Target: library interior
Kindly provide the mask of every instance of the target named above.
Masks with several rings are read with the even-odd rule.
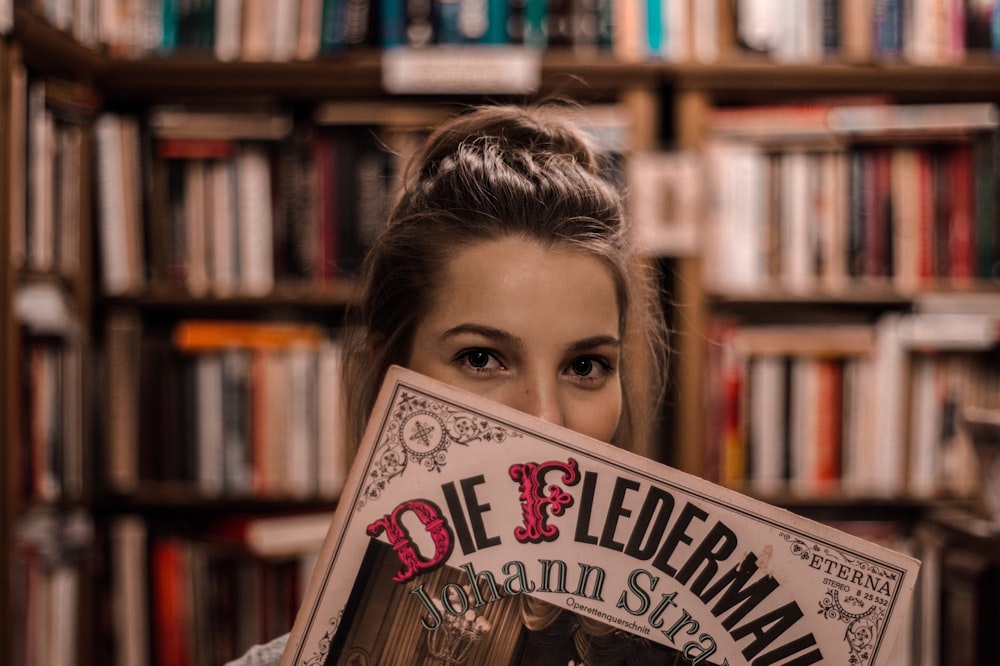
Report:
[[[341,339],[362,256],[380,231],[405,175],[402,166],[441,121],[474,105],[557,100],[602,156],[602,174],[624,193],[633,240],[661,289],[670,347],[668,387],[641,447],[646,457],[921,560],[914,605],[888,663],[918,666],[978,666],[1000,661],[1000,0],[0,0],[0,389],[0,663],[21,666],[222,664],[290,629],[351,465],[342,420]]]

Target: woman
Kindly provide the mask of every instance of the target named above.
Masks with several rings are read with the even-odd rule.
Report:
[[[659,395],[665,346],[662,319],[652,282],[632,255],[619,192],[600,175],[598,159],[583,137],[566,119],[566,108],[493,106],[474,109],[441,126],[430,138],[408,171],[407,183],[385,230],[366,257],[362,272],[362,295],[347,343],[343,385],[347,386],[349,441],[357,442],[388,366],[398,364],[618,446],[638,451]],[[233,665],[278,664],[283,638],[254,649]]]

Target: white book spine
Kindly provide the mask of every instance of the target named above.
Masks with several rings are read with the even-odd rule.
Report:
[[[765,179],[766,173],[764,156],[755,147],[737,143],[713,142],[707,150],[707,160],[710,177],[710,230],[706,252],[708,258],[704,264],[706,283],[723,292],[743,293],[756,291],[761,285],[765,274],[763,245],[764,241],[763,225],[766,218]]]
[[[690,17],[690,0],[664,0],[663,14],[665,18],[665,44],[664,59],[670,62],[685,62],[691,60]]]
[[[283,62],[292,60],[296,55],[298,48],[299,26],[299,1],[285,0],[287,1],[274,3],[274,14],[272,18],[272,56],[274,60]]]
[[[210,167],[210,198],[209,231],[213,256],[212,261],[212,287],[217,296],[227,296],[236,292],[238,281],[237,267],[239,259],[236,194],[235,162],[231,159],[215,161]]]
[[[122,159],[121,119],[114,114],[103,114],[96,121],[95,130],[97,157],[97,179],[102,266],[102,283],[106,293],[112,295],[126,293],[131,285],[125,240],[126,236],[125,205],[122,184],[125,180]]]
[[[242,23],[242,0],[216,0],[215,31],[214,51],[217,58],[222,61],[230,61],[238,59],[241,53]]]
[[[750,387],[749,426],[751,435],[752,473],[753,488],[764,495],[782,491],[785,485],[784,470],[786,425],[784,416],[785,412],[786,389],[785,360],[782,356],[764,355],[752,359],[750,375]]]
[[[938,485],[938,471],[940,464],[940,436],[941,432],[939,384],[936,360],[932,355],[916,354],[911,365],[912,387],[912,398],[910,404],[910,436],[911,444],[909,471],[909,492],[917,497],[933,497]]]
[[[148,600],[146,592],[148,585],[146,535],[146,523],[136,516],[126,516],[115,519],[111,526],[111,589],[114,602],[112,606],[114,617],[113,625],[116,639],[115,666],[142,666],[149,663],[148,644]]]
[[[240,150],[237,169],[238,195],[238,212],[240,236],[238,242],[241,253],[239,268],[242,292],[252,295],[264,295],[270,292],[274,287],[272,223],[273,218],[270,167],[265,149],[257,146],[243,146]]]
[[[887,496],[896,496],[904,490],[903,465],[905,449],[905,442],[902,430],[904,421],[903,406],[904,402],[901,398],[905,393],[906,351],[900,339],[900,315],[893,313],[884,315],[876,326],[875,386],[876,390],[874,401],[875,421],[875,446],[870,492]]]

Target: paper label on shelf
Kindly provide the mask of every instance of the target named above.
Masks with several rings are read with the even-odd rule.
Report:
[[[382,58],[382,70],[383,86],[387,92],[395,94],[522,94],[534,92],[539,87],[541,75],[541,55],[539,51],[520,47],[486,46],[444,46],[424,49],[410,48],[387,49]]]

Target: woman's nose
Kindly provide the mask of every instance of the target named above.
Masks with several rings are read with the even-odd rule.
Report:
[[[526,379],[519,383],[515,407],[521,411],[528,413],[556,425],[565,426],[565,418],[559,396],[557,382],[544,378],[536,377]]]

